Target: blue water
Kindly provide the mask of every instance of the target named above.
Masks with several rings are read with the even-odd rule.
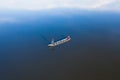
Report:
[[[36,12],[16,12],[12,11],[14,12],[9,12],[9,14],[6,12],[1,13],[0,16],[14,17],[18,20],[17,22],[9,23],[10,22],[4,23],[0,23],[0,80],[113,80],[118,78],[119,76],[119,72],[118,70],[120,66],[120,14],[116,12],[105,12],[83,11],[63,12],[54,12],[50,11]],[[49,49],[47,45],[48,45],[51,39],[51,38],[55,38],[55,40],[59,40],[67,36],[70,35],[72,39],[71,42],[61,45],[57,47],[53,50]]]

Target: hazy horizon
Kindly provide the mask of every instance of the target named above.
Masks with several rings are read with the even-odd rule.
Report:
[[[5,0],[0,2],[0,65],[1,63],[0,70],[0,80],[112,80],[119,79],[120,57],[120,11],[119,0],[82,0],[43,0],[15,0]],[[52,51],[48,46],[48,45],[53,37],[56,41],[64,38],[69,35],[71,36],[71,42],[55,47]]]

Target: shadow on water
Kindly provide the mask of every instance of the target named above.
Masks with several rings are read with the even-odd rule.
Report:
[[[50,42],[46,37],[41,34],[40,35],[40,36],[48,46],[49,42],[50,44]]]

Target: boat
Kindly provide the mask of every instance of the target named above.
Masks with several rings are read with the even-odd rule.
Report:
[[[47,45],[50,47],[54,47],[68,42],[72,39],[70,38],[72,37],[68,36],[67,37],[61,40],[54,42],[54,39],[52,39],[50,44]]]

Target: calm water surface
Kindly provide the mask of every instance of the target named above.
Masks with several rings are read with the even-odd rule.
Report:
[[[22,19],[26,21],[15,23],[0,23],[0,80],[114,80],[118,78],[119,77],[119,73],[118,69],[120,68],[120,16],[119,14],[101,13],[102,14],[96,13],[92,13],[90,14],[84,14],[54,15],[48,15],[46,14],[41,16],[39,15],[30,15],[26,17],[18,17],[18,19],[22,20]],[[68,35],[70,35],[72,39],[69,43],[61,45],[57,47],[53,50],[49,49],[47,45],[50,42],[51,38],[55,38],[55,40],[59,40],[67,36]]]

